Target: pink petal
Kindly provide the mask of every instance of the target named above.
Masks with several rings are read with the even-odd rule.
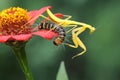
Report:
[[[0,43],[3,43],[7,41],[11,36],[0,36]]]
[[[25,41],[29,40],[32,36],[32,34],[20,34],[22,35],[17,35],[11,36],[11,40],[12,39],[20,41]]]
[[[46,11],[46,10],[51,8],[51,6],[46,6],[48,7],[44,7],[38,10],[34,10],[29,12],[29,14],[31,17],[28,23],[30,23],[32,25],[39,16]]]
[[[54,37],[57,37],[58,35],[58,34],[52,31],[46,30],[39,30],[39,31],[32,33],[35,35],[40,36],[46,39],[50,40]]]

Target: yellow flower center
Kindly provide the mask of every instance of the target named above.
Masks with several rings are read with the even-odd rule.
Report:
[[[4,35],[13,35],[26,34],[31,32],[31,26],[28,24],[27,23],[30,17],[31,16],[29,16],[27,11],[21,8],[17,7],[13,7],[2,11],[0,14],[0,33]]]

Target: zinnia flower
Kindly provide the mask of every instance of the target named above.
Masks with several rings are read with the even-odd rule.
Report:
[[[38,17],[48,9],[52,8],[50,7],[52,6],[46,6],[48,7],[44,7],[39,10],[34,10],[29,12],[26,10],[22,8],[18,7],[12,7],[8,9],[4,10],[0,12],[0,43],[2,43],[12,41],[25,41],[29,40],[32,36],[33,35],[37,35],[47,39],[51,39],[54,37],[52,36],[57,36],[57,34],[51,31],[48,32],[47,30],[41,30],[37,31],[39,30],[35,31],[37,32],[33,31],[32,26]]]

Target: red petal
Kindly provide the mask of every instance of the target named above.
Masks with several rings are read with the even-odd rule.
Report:
[[[3,43],[7,41],[11,36],[0,36],[0,43]]]
[[[3,43],[10,40],[14,40],[21,41],[25,41],[29,40],[32,36],[32,34],[21,34],[23,35],[18,35],[10,36],[12,35],[6,36],[0,36],[0,43]]]
[[[46,6],[48,7],[44,7],[39,10],[34,10],[29,12],[29,14],[31,17],[29,21],[27,22],[30,23],[32,25],[39,16],[46,11],[46,10],[51,8],[51,6]]]
[[[57,37],[58,35],[58,34],[52,31],[46,30],[39,30],[39,31],[32,33],[35,35],[40,36],[46,39],[50,40],[54,37]]]
[[[64,18],[64,15],[61,13],[55,13],[54,15],[59,18]]]
[[[11,37],[12,39],[20,41],[25,41],[29,40],[32,36],[32,34],[22,34],[20,35],[15,35]]]
[[[64,15],[61,13],[55,13],[54,15],[59,18],[64,18]],[[47,22],[47,20],[45,19],[41,22]],[[48,18],[49,18],[49,17],[48,16]]]

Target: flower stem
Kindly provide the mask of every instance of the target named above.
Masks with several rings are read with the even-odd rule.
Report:
[[[19,47],[13,46],[12,47],[12,48],[14,52],[19,63],[23,72],[24,72],[26,79],[27,80],[33,80],[33,78],[30,70],[28,64],[25,50],[25,45]]]

